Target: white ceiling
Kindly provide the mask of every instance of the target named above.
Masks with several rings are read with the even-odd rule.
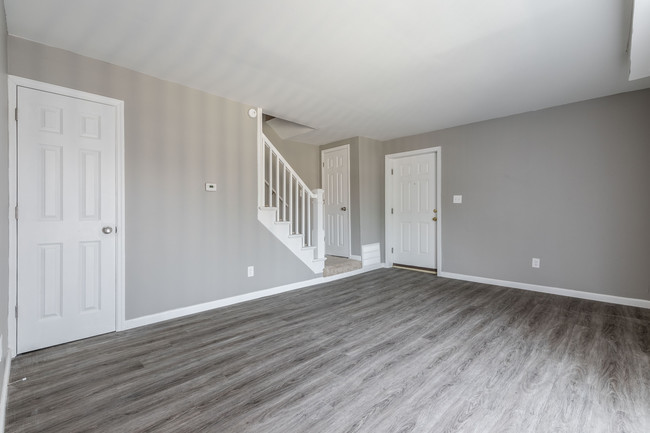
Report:
[[[628,82],[629,58],[626,52],[634,0],[273,0],[5,0],[8,30],[13,35],[102,60],[248,104],[262,107],[266,113],[317,129],[294,139],[316,145],[354,136],[363,136],[384,140],[642,88],[650,87],[650,78]]]

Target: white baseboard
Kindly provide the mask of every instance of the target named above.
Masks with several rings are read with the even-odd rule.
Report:
[[[10,350],[8,350],[5,357],[5,364],[2,378],[2,382],[0,392],[0,433],[4,433],[5,429],[6,409],[7,404],[8,388],[10,373],[10,368],[12,356],[11,355]]]
[[[650,301],[646,300],[594,293],[532,284],[508,281],[460,274],[445,272],[441,272],[437,275],[441,277],[501,286],[539,292],[577,298],[597,301],[643,308],[650,309]]]
[[[384,267],[384,263],[348,272],[327,277],[320,277],[305,281],[285,285],[227,298],[191,306],[176,309],[132,319],[126,320],[121,330],[125,330],[156,323],[189,315],[261,298],[269,296],[341,279],[367,272]]]
[[[350,255],[349,258],[354,260],[361,261],[362,259],[363,258],[359,255]]]

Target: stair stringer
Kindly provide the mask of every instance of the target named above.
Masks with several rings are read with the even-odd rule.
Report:
[[[290,222],[276,221],[276,216],[277,208],[273,207],[258,207],[258,220],[297,257],[315,273],[322,273],[325,265],[325,258],[315,258],[315,253],[316,247],[305,247],[303,244],[303,235],[292,235],[290,232]]]

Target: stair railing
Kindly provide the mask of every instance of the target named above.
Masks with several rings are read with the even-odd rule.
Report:
[[[315,259],[324,259],[323,198],[323,189],[317,189],[312,192],[306,184],[287,162],[267,137],[262,133],[260,138],[259,161],[260,171],[259,176],[258,203],[259,207],[276,208],[276,222],[286,222],[290,224],[290,234],[302,236],[302,243],[304,247],[315,247]]]

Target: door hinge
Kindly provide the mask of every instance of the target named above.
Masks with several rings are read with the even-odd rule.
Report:
[[[395,174],[394,173],[394,171],[392,168],[391,170],[391,175]]]
[[[16,205],[15,208],[15,219],[18,220],[18,205]]]
[[[325,167],[325,163],[323,161],[322,166],[323,167]]]
[[[391,209],[391,214],[395,213],[394,212],[394,210],[392,207]]]
[[[15,308],[15,317],[18,318],[18,305],[16,305]]]
[[[394,248],[391,248],[391,253],[394,253]]]
[[[15,111],[15,120],[17,123],[18,119],[18,109],[16,106]]]

